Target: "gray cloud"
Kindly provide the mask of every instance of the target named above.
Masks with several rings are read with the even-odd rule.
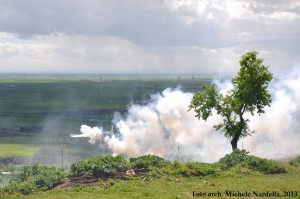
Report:
[[[299,1],[291,0],[267,0],[261,1],[257,0],[253,1],[241,0],[245,2],[250,2],[249,10],[250,8],[253,12],[261,14],[270,14],[278,12],[287,12],[297,14],[299,15],[300,13],[300,5]]]
[[[224,37],[224,32],[223,25],[202,17],[198,19],[197,15],[186,8],[181,8],[175,11],[170,9],[166,4],[150,4],[146,1],[128,0],[118,1],[114,0],[110,1],[92,1],[68,0],[62,1],[58,0],[48,1],[30,0],[24,1],[13,0],[9,1],[2,1],[0,5],[1,12],[0,17],[1,21],[0,26],[1,31],[13,33],[21,37],[31,37],[35,35],[47,35],[58,32],[60,33],[80,35],[107,35],[119,37],[143,45],[217,45],[228,44],[228,37]],[[196,19],[191,25],[186,22],[185,18],[191,18]]]
[[[252,50],[260,51],[270,66],[276,69],[292,66],[300,62],[299,52],[300,30],[300,1],[290,0],[230,0],[226,1],[218,0],[207,1],[187,0],[90,0],[28,0],[24,1],[14,0],[7,1],[0,0],[0,63],[9,67],[0,71],[17,70],[22,67],[32,71],[55,70],[72,70],[80,72],[85,71],[88,64],[90,71],[117,70],[145,70],[186,72],[205,71],[216,71],[236,70],[238,66],[238,59],[244,52]]]

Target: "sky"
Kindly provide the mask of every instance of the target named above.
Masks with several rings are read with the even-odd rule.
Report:
[[[230,73],[238,70],[240,57],[248,51],[257,51],[264,60],[265,65],[269,66],[272,71],[290,70],[300,65],[300,0],[164,0],[21,0],[0,0],[0,73],[14,72],[21,73],[43,72],[58,73],[183,73],[199,74],[216,73]]]

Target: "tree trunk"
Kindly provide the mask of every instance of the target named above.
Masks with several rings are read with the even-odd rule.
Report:
[[[246,124],[245,121],[243,117],[243,108],[241,108],[239,116],[240,120],[238,124],[238,128],[239,126],[238,130],[239,130],[237,134],[236,132],[231,141],[232,148],[233,152],[236,148],[237,150],[237,144],[239,140],[239,139],[242,134],[243,129],[246,128]]]
[[[239,139],[239,136],[234,136],[232,140],[231,139],[232,150],[238,149],[237,148],[237,143]]]

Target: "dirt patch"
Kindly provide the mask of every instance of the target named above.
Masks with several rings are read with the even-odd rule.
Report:
[[[125,179],[126,173],[127,172],[118,172],[113,175],[109,176],[107,176],[107,175],[95,177],[76,177],[68,180],[61,184],[55,187],[63,190],[72,188],[79,184],[82,184],[88,186],[94,185],[98,183],[101,180],[107,181],[109,179]],[[143,168],[141,169],[134,169],[135,175],[141,176],[149,172],[151,170]]]
[[[65,182],[57,186],[56,188],[63,189],[68,189],[73,187],[77,185],[78,184],[83,184],[89,186],[94,184],[98,182],[100,178],[88,177],[78,177],[68,180]]]

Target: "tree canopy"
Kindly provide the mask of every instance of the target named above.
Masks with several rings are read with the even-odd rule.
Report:
[[[251,115],[264,113],[264,106],[270,106],[271,100],[271,96],[268,91],[268,85],[273,77],[272,73],[267,69],[269,68],[263,65],[263,59],[257,57],[258,53],[256,52],[249,52],[241,57],[240,64],[240,69],[236,76],[232,80],[233,88],[225,95],[218,93],[214,85],[208,86],[207,85],[203,86],[203,90],[195,94],[189,106],[189,110],[193,109],[196,113],[196,118],[206,120],[212,115],[212,110],[216,110],[217,114],[221,115],[223,119],[222,123],[216,124],[214,128],[223,132],[226,137],[231,139],[232,150],[237,149],[237,143],[240,138],[249,135],[251,132],[248,126],[249,119],[245,119],[245,113],[251,113]]]

